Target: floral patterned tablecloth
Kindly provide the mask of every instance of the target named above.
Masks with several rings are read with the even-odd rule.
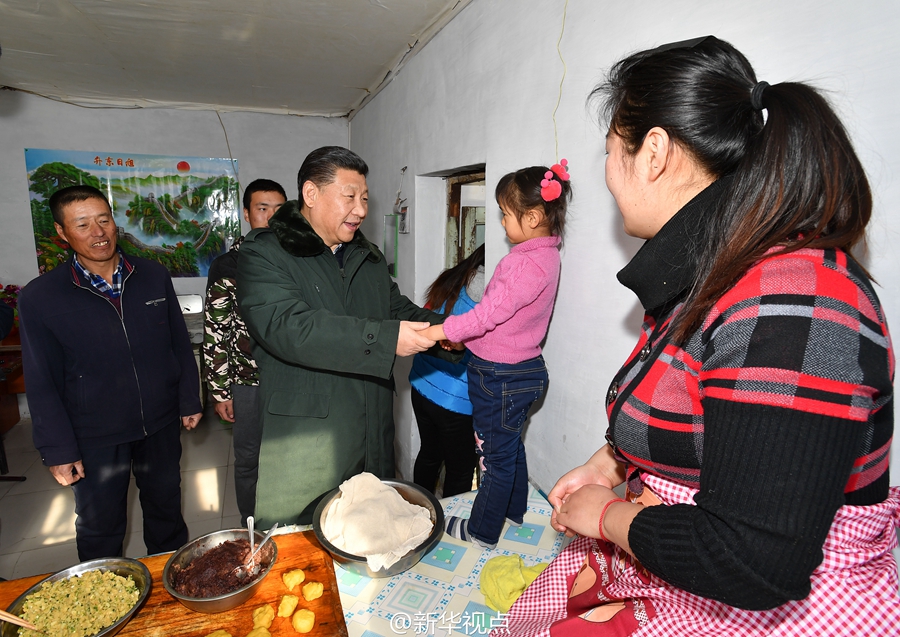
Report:
[[[408,571],[389,579],[374,579],[350,573],[336,564],[335,571],[346,622],[350,637],[395,637],[399,635],[484,635],[493,627],[502,626],[505,617],[486,606],[479,587],[479,578],[484,564],[494,556],[520,554],[526,566],[549,561],[558,554],[566,542],[565,536],[554,531],[549,525],[551,506],[539,492],[531,487],[527,512],[521,527],[505,526],[496,549],[484,549],[445,535],[434,550],[425,556],[420,563]],[[442,499],[445,514],[468,518],[475,492]]]

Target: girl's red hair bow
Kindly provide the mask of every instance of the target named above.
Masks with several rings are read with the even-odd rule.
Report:
[[[562,188],[561,181],[568,181],[570,176],[567,170],[568,163],[566,159],[561,159],[559,163],[554,165],[545,173],[544,178],[541,182],[541,196],[543,200],[548,202],[556,199],[562,194]]]

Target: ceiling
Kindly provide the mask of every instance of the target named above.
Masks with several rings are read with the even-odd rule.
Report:
[[[84,106],[167,107],[253,111],[305,115],[350,117],[395,76],[405,63],[472,0],[0,0],[0,85]]]

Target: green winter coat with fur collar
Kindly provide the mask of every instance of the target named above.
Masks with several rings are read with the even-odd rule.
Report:
[[[260,371],[260,408],[263,427],[255,515],[259,529],[274,524],[309,523],[316,498],[364,470],[383,478],[394,478],[393,367],[401,320],[441,322],[444,317],[419,307],[402,294],[390,276],[383,254],[358,231],[344,249],[344,269],[299,211],[298,203],[290,200],[271,218],[269,228],[253,230],[242,243],[238,265],[237,296],[241,311],[254,341],[253,353]]]

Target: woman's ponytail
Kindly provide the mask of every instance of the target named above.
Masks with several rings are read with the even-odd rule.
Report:
[[[766,124],[748,146],[744,158],[738,165],[722,198],[706,250],[699,263],[699,276],[675,325],[674,336],[681,341],[697,329],[716,301],[757,261],[773,247],[787,253],[804,247],[839,248],[849,252],[864,236],[872,206],[871,194],[865,173],[842,124],[823,96],[812,87],[799,83],[780,83],[757,91],[757,98],[767,114]]]

